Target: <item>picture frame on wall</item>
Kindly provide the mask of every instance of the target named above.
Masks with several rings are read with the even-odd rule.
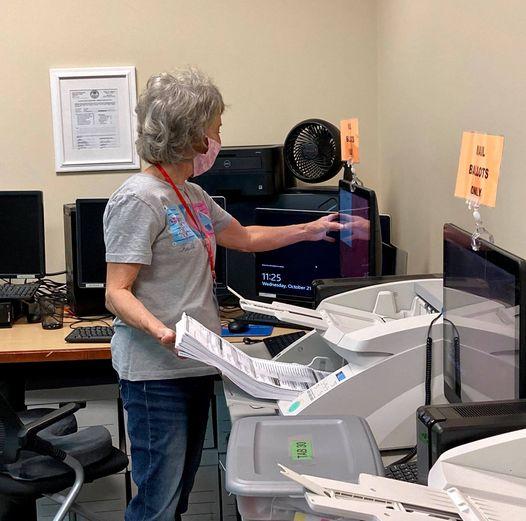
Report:
[[[140,169],[140,160],[135,149],[136,133],[136,120],[135,109],[137,97],[135,67],[131,66],[119,67],[84,68],[50,68],[50,80],[56,172],[114,171]]]

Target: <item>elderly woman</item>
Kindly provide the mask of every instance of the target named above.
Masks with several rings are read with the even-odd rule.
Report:
[[[224,104],[218,88],[198,70],[192,69],[155,75],[150,78],[137,104],[138,128],[137,150],[141,158],[151,165],[142,172],[131,176],[109,199],[104,218],[107,268],[106,305],[116,316],[112,348],[113,365],[119,375],[122,400],[128,415],[128,432],[131,443],[132,475],[139,490],[126,511],[126,520],[175,520],[186,511],[189,495],[200,460],[215,372],[210,366],[174,356],[175,325],[184,311],[215,332],[220,332],[220,322],[214,290],[214,268],[216,243],[225,247],[251,252],[270,250],[301,241],[327,239],[326,232],[340,229],[340,225],[326,217],[308,224],[273,228],[253,226],[245,227],[221,208],[198,186],[187,181],[211,168],[221,147],[220,129]]]

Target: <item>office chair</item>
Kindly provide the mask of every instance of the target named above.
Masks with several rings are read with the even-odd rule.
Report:
[[[93,515],[74,502],[84,482],[88,482],[117,473],[128,465],[128,459],[125,454],[112,446],[111,437],[107,429],[101,426],[89,427],[78,432],[73,413],[85,407],[85,403],[71,403],[56,409],[39,409],[26,411],[18,415],[13,411],[4,397],[0,393],[0,494],[12,498],[34,501],[43,495],[62,505],[52,521],[62,521],[70,509],[91,521],[100,521],[100,518]],[[70,490],[65,496],[59,493],[70,486]]]

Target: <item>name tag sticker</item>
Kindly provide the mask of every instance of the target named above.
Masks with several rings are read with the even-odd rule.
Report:
[[[486,206],[495,207],[497,190],[504,143],[504,137],[473,132],[463,132],[455,191],[455,196]]]
[[[358,118],[352,118],[340,121],[341,143],[341,157],[342,161],[351,161],[354,163],[360,163],[359,150],[359,125]]]
[[[312,460],[313,456],[313,452],[312,443],[310,440],[290,440],[290,454],[291,460],[296,461],[308,461]]]

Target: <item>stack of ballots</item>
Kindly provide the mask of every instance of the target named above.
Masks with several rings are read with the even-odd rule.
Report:
[[[278,362],[251,357],[192,318],[184,313],[181,319],[177,324],[175,348],[180,356],[191,358],[215,367],[226,377],[252,396],[263,399],[284,400],[293,400],[301,393],[324,378],[328,373],[312,369],[304,365]]]

